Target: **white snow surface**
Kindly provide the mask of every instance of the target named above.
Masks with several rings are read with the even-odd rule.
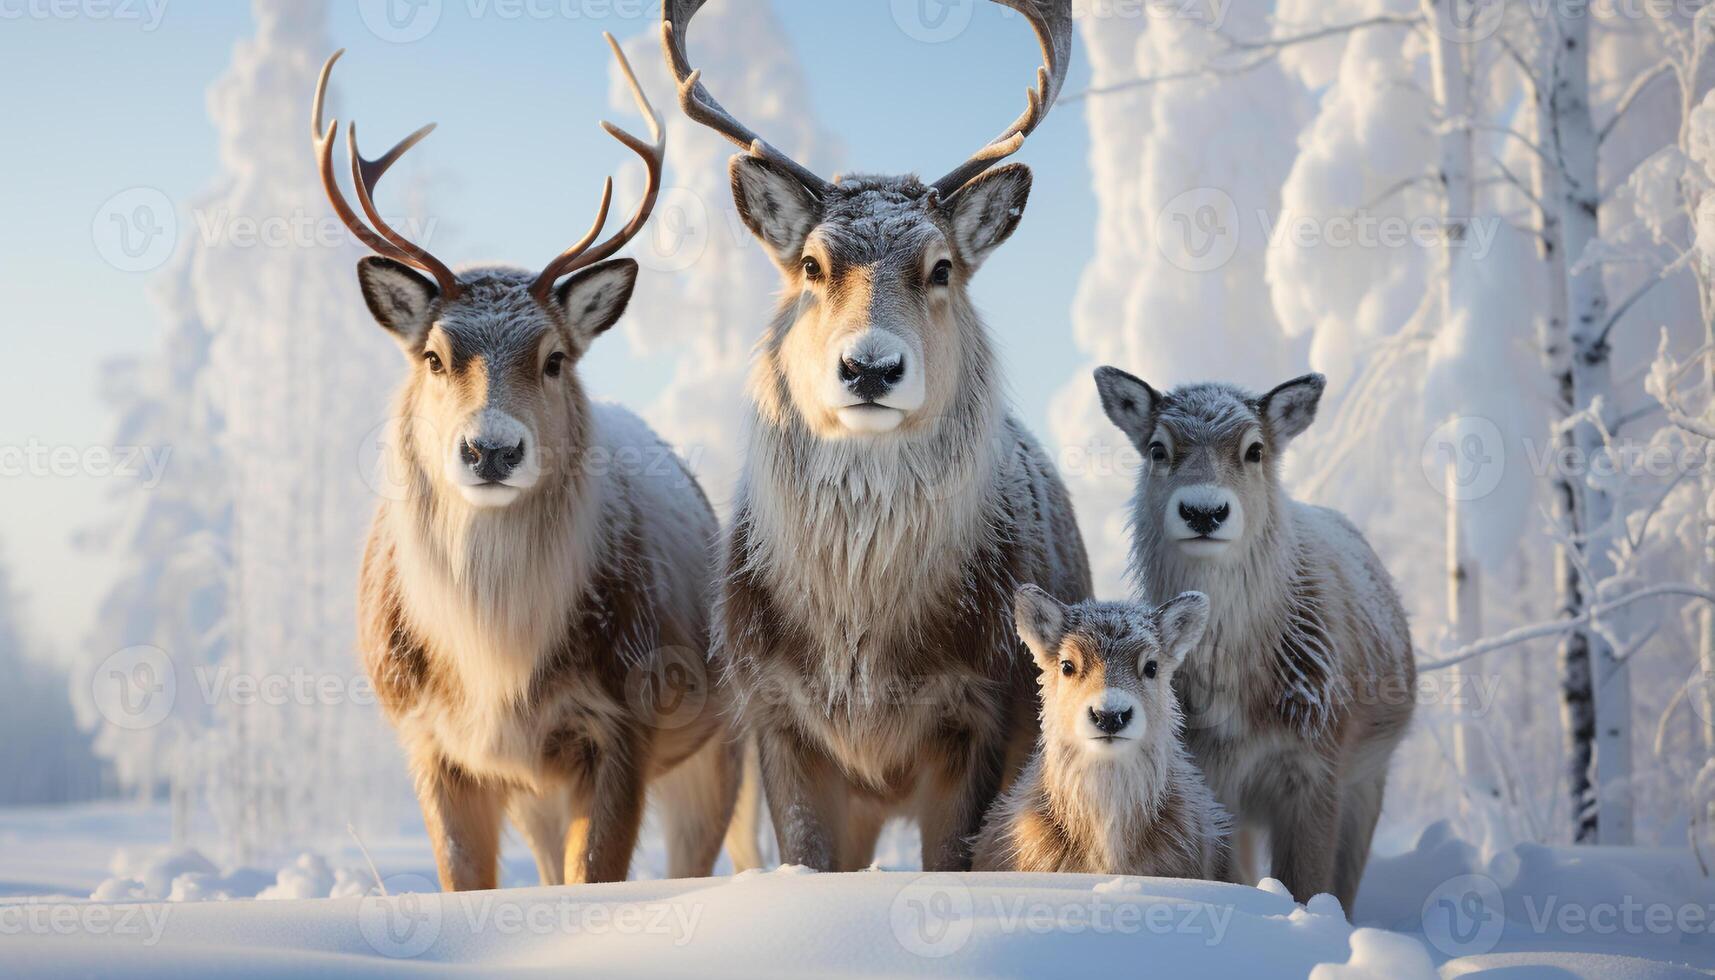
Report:
[[[1686,850],[1518,847],[1485,861],[1443,825],[1431,826],[1405,854],[1374,858],[1351,924],[1331,895],[1299,906],[1273,878],[1252,887],[1171,879],[1057,874],[923,874],[915,869],[916,837],[908,827],[891,826],[883,837],[879,867],[853,874],[819,874],[795,867],[697,880],[649,880],[555,888],[535,887],[528,853],[510,841],[502,865],[507,890],[439,895],[421,828],[367,842],[388,891],[382,898],[354,843],[288,860],[277,872],[221,867],[193,850],[148,850],[170,822],[164,809],[107,803],[72,808],[0,810],[0,894],[0,973],[6,976],[273,977],[541,974],[611,976],[842,975],[1048,976],[1065,973],[1226,977],[1413,978],[1440,976],[1675,977],[1715,973],[1715,888]],[[660,838],[650,834],[633,871],[643,879],[661,872]]]

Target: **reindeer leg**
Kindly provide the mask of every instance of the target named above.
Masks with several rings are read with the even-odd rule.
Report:
[[[418,769],[417,792],[436,858],[441,887],[444,891],[492,890],[498,886],[498,864],[503,795],[499,789],[473,779],[462,771],[436,759]]]
[[[652,789],[667,842],[668,878],[707,877],[712,873],[723,838],[731,824],[742,764],[742,744],[727,741],[722,732],[708,738],[701,748],[655,782]]]
[[[1334,892],[1350,919],[1353,915],[1355,902],[1368,857],[1376,824],[1382,807],[1386,778],[1385,770],[1367,780],[1348,787],[1342,809],[1342,823],[1333,883]]]
[[[854,799],[849,802],[842,831],[839,852],[839,868],[845,871],[863,870],[871,866],[880,832],[886,820],[887,812],[878,802],[866,800]]]
[[[1296,901],[1303,903],[1315,895],[1332,890],[1341,825],[1340,790],[1331,777],[1318,774],[1317,778],[1300,781],[1279,798],[1268,829],[1273,861],[1271,873],[1288,888]]]
[[[1001,789],[1006,746],[998,739],[967,732],[963,737],[946,739],[945,747],[948,756],[941,771],[930,776],[927,793],[919,807],[919,821],[922,837],[922,866],[925,871],[969,871],[972,864],[972,844],[980,830],[985,814]]]
[[[563,884],[564,856],[569,808],[566,789],[551,785],[540,794],[521,789],[513,792],[506,806],[507,814],[530,847],[535,858],[541,884],[547,886]]]
[[[782,864],[806,866],[818,871],[838,871],[837,859],[847,792],[831,761],[817,749],[805,743],[795,732],[763,727],[757,734],[765,794],[776,831]]]
[[[589,779],[573,792],[572,819],[567,838],[565,880],[569,883],[609,882],[626,880],[644,815],[645,779],[639,751],[625,745],[608,752],[594,766]]]

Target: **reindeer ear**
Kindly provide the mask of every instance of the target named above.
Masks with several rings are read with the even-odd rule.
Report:
[[[1104,411],[1109,419],[1140,449],[1146,445],[1155,428],[1155,417],[1162,397],[1146,382],[1118,368],[1105,366],[1095,370],[1094,376]]]
[[[557,288],[555,294],[570,329],[583,344],[612,327],[625,312],[636,284],[638,265],[634,259],[625,258],[599,263],[579,272]]]
[[[1277,445],[1282,445],[1304,431],[1314,420],[1327,381],[1323,375],[1312,372],[1278,386],[1260,399],[1259,408]]]
[[[1015,623],[1018,634],[1030,650],[1042,670],[1052,672],[1056,670],[1059,659],[1059,649],[1064,636],[1065,618],[1065,607],[1051,595],[1034,585],[1026,584],[1015,591]]]
[[[440,294],[435,283],[404,264],[392,259],[369,255],[358,262],[357,270],[360,287],[367,306],[378,323],[395,335],[396,339],[409,348],[420,345],[431,323],[431,311]]]
[[[1202,639],[1210,616],[1210,600],[1202,592],[1185,592],[1162,606],[1156,612],[1157,628],[1165,656],[1176,668]]]
[[[1028,165],[1014,163],[991,170],[962,187],[948,203],[955,242],[965,263],[973,269],[979,266],[991,251],[1007,240],[1020,222],[1029,196],[1033,178]]]
[[[766,159],[740,154],[732,158],[729,167],[735,204],[746,227],[767,246],[777,264],[790,271],[799,261],[808,234],[821,219],[821,203],[790,173]]]

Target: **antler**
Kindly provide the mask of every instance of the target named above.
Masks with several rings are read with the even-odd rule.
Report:
[[[661,121],[640,86],[621,48],[612,35],[603,32],[628,82],[639,109],[648,120],[653,143],[647,143],[607,121],[600,123],[604,130],[643,159],[646,169],[646,186],[644,196],[631,220],[620,231],[592,249],[590,245],[605,225],[611,200],[613,182],[611,177],[605,181],[596,220],[585,236],[550,263],[540,274],[531,287],[531,294],[546,305],[558,279],[608,258],[638,236],[653,211],[661,188],[665,149],[665,133]]]
[[[950,198],[973,179],[1016,152],[1045,117],[1060,93],[1069,67],[1072,42],[1072,19],[1071,0],[995,0],[1023,14],[1035,31],[1043,53],[1044,65],[1038,69],[1036,86],[1027,91],[1027,108],[1006,130],[963,164],[935,182],[933,186],[943,200]]]
[[[320,73],[312,111],[312,136],[324,190],[337,215],[359,240],[378,254],[397,260],[429,274],[436,280],[443,302],[457,298],[461,291],[457,278],[449,268],[426,250],[410,242],[381,219],[372,201],[373,187],[401,157],[435,129],[432,123],[412,133],[375,161],[366,159],[359,154],[353,122],[348,128],[348,140],[353,178],[361,207],[380,234],[363,223],[345,199],[339,187],[333,164],[333,153],[338,131],[338,120],[323,128],[323,110],[328,82],[335,64],[344,53],[344,48],[330,56]]]
[[[1038,70],[1036,85],[1027,92],[1027,108],[1000,136],[932,185],[943,200],[949,199],[970,181],[1015,152],[1042,121],[1062,90],[1069,65],[1072,45],[1072,0],[995,0],[1021,13],[1032,25],[1042,50],[1044,63]],[[700,70],[693,70],[683,44],[690,21],[707,0],[663,0],[663,46],[678,83],[680,104],[689,118],[724,135],[755,156],[765,158],[787,170],[816,197],[824,197],[833,185],[772,147],[728,113],[700,82]]]
[[[663,0],[662,44],[678,85],[678,95],[681,108],[690,119],[719,133],[755,156],[769,160],[792,174],[807,189],[819,199],[832,189],[832,184],[774,148],[737,120],[715,100],[700,80],[700,70],[692,68],[684,46],[690,22],[706,0]]]

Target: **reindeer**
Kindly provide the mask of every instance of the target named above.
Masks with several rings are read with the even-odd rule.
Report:
[[[643,159],[649,176],[643,200],[627,225],[598,245],[613,193],[607,180],[591,231],[537,274],[509,266],[452,269],[381,221],[371,197],[379,178],[434,127],[423,127],[375,161],[360,157],[353,125],[348,132],[353,183],[370,230],[345,200],[332,167],[338,123],[322,128],[323,100],[338,51],[321,71],[311,121],[324,191],[345,225],[376,254],[358,262],[358,282],[371,313],[403,348],[411,367],[396,399],[385,463],[403,492],[379,504],[361,570],[360,642],[366,670],[405,748],[445,890],[495,888],[502,814],[509,816],[532,848],[543,884],[626,879],[648,788],[662,805],[671,876],[708,875],[730,822],[738,780],[738,744],[725,719],[725,687],[704,677],[718,528],[714,514],[690,472],[636,415],[588,399],[574,367],[595,339],[621,318],[636,283],[637,262],[610,257],[641,231],[658,196],[665,145],[659,121],[610,35],[610,43],[654,136],[649,144],[605,122],[604,129]],[[736,825],[726,841],[736,866],[758,864],[751,829]],[[680,679],[677,705],[659,699],[661,682]],[[622,465],[627,458],[657,461],[657,465]]]
[[[785,291],[752,365],[748,449],[726,542],[715,628],[715,656],[735,685],[746,730],[757,739],[763,782],[783,861],[827,871],[869,865],[880,826],[892,814],[916,816],[925,869],[968,869],[971,842],[990,803],[1029,752],[1035,731],[1033,683],[1009,616],[1014,585],[1033,580],[1068,602],[1088,597],[1091,576],[1068,496],[1042,449],[1004,407],[989,336],[967,293],[970,278],[1020,221],[1032,179],[1022,164],[992,169],[1038,126],[1063,82],[1071,44],[1070,0],[1004,0],[1033,24],[1046,57],[1026,110],[997,140],[943,178],[856,176],[826,181],[761,141],[713,100],[685,52],[687,27],[703,0],[667,0],[662,40],[686,115],[746,149],[729,164],[737,212],[781,270]]]
[[[1270,841],[1272,871],[1300,902],[1329,891],[1351,910],[1382,804],[1389,759],[1411,721],[1415,664],[1403,607],[1386,569],[1355,527],[1334,511],[1293,501],[1283,491],[1277,462],[1290,441],[1312,424],[1325,383],[1322,375],[1305,375],[1259,396],[1226,384],[1195,384],[1164,394],[1117,368],[1103,367],[1095,375],[1104,411],[1144,455],[1132,515],[1131,572],[1143,597],[1202,590],[1213,604],[1204,650],[1193,656],[1175,683],[1187,716],[1187,742],[1217,797],[1242,826],[1264,829]]]
[[[1086,602],[1067,606],[1033,586],[1024,586],[1016,593],[1016,624],[1040,671],[1042,736],[1021,778],[992,807],[975,848],[975,870],[1129,874],[1204,879],[1214,876],[1226,845],[1227,820],[1180,741],[1181,713],[1171,680],[1202,636],[1210,609],[1206,595],[1186,592],[1156,609],[1131,604]]]

